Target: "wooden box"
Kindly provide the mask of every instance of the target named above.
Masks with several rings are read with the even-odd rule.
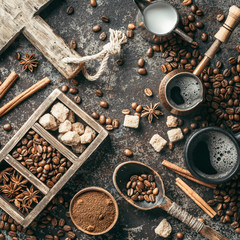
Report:
[[[41,200],[28,215],[24,216],[16,207],[0,195],[0,207],[20,224],[24,227],[27,227],[39,214],[47,205],[51,200],[68,181],[88,158],[99,146],[107,136],[108,132],[93,119],[81,109],[63,93],[56,88],[49,96],[39,107],[2,150],[0,154],[0,170],[2,161],[6,162],[21,174],[33,185],[42,192],[43,196]],[[71,166],[63,176],[58,180],[54,186],[50,189],[26,168],[9,154],[18,143],[30,129],[33,129],[64,156],[73,163]],[[37,123],[38,119],[46,112],[55,101],[61,102],[72,111],[83,121],[97,132],[97,136],[93,141],[79,157],[68,148],[60,142],[50,133]]]

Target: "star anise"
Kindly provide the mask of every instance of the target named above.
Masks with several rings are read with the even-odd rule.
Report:
[[[14,185],[11,181],[9,185],[3,184],[5,185],[0,186],[1,191],[9,198],[10,198],[10,199],[15,197],[15,196],[19,194],[19,192],[21,189],[21,187],[19,186]]]
[[[29,213],[29,210],[33,209],[31,208],[31,204],[30,204],[24,199],[19,199],[20,203],[21,201],[20,205],[17,206],[19,206],[19,210],[23,213]]]
[[[12,175],[11,177],[11,181],[15,184],[13,185],[24,187],[26,186],[24,185],[28,183],[28,180],[24,179],[23,176],[17,173],[16,175]]]
[[[35,54],[30,55],[30,56],[26,53],[25,52],[25,57],[20,61],[21,62],[19,63],[23,65],[22,70],[25,71],[27,69],[31,71],[32,73],[33,71],[33,67],[37,67],[38,63],[37,59],[35,58]]]
[[[11,173],[13,170],[14,169],[10,167],[8,168],[7,168],[4,170],[0,172],[0,183],[3,182],[4,184],[9,181],[9,177]]]
[[[153,119],[154,116],[155,118],[156,116],[157,120],[159,115],[163,115],[163,113],[159,110],[157,109],[160,103],[157,103],[153,105],[154,104],[150,103],[150,106],[143,107],[144,110],[142,112],[141,117],[143,117],[147,116],[148,118],[149,123],[151,123]]]
[[[32,203],[33,202],[38,203],[38,198],[40,198],[40,195],[38,195],[40,191],[39,190],[35,190],[34,192],[34,188],[32,184],[29,190],[29,188],[26,188],[26,191],[23,191],[22,193],[24,196],[23,200],[26,200],[30,206]]]

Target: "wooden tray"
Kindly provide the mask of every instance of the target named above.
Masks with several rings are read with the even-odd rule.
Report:
[[[10,203],[1,196],[0,197],[0,207],[6,212],[15,220],[25,228],[31,224],[31,223],[47,205],[51,200],[60,190],[88,158],[99,146],[104,140],[108,136],[108,132],[80,108],[64,94],[56,88],[32,115],[29,119],[20,129],[15,135],[7,144],[0,153],[0,168],[2,161],[8,162],[7,163],[21,174],[38,189],[41,191],[44,196],[40,202],[33,209],[26,217]],[[17,144],[31,128],[34,130],[50,144],[54,147],[63,155],[72,162],[71,166],[63,176],[58,180],[54,186],[50,189],[26,168],[9,154]],[[77,116],[98,133],[96,137],[93,141],[80,156],[76,155],[40,125],[37,122],[39,118],[43,115],[56,100],[63,103],[67,107],[74,112]]]

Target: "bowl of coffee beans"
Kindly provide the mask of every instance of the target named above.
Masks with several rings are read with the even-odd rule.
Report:
[[[105,189],[97,187],[90,187],[83,189],[76,194],[71,201],[70,206],[70,211],[69,209],[71,219],[75,226],[81,231],[90,235],[101,235],[106,233],[112,229],[116,223],[119,215],[119,212],[117,203],[113,196],[107,191]]]

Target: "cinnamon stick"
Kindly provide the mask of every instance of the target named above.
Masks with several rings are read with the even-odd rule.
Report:
[[[9,76],[7,78],[2,84],[0,87],[0,99],[1,99],[11,86],[16,80],[19,76],[16,72],[11,72]]]
[[[30,96],[32,95],[39,90],[44,87],[49,83],[50,83],[50,79],[47,77],[45,77],[45,78],[35,84],[17,96],[5,105],[4,106],[0,108],[0,117],[1,117],[13,108]]]
[[[177,178],[176,181],[176,185],[188,195],[197,205],[201,208],[212,218],[216,215],[216,213],[201,197],[192,189],[183,181],[179,178]]]
[[[192,181],[204,186],[208,187],[212,189],[216,189],[216,185],[214,184],[209,184],[195,178],[189,171],[174,164],[166,160],[165,159],[162,163],[162,165],[163,165],[171,170],[184,177]]]

